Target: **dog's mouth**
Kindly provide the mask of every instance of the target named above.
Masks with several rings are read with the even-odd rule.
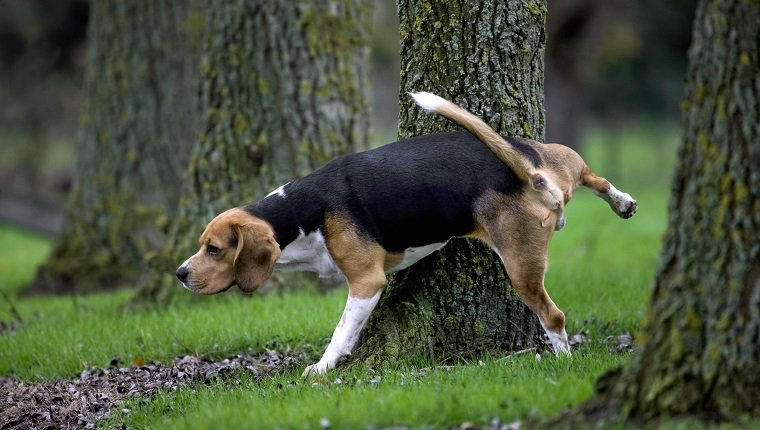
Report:
[[[182,282],[183,287],[192,292],[203,295],[213,295],[225,292],[232,288],[235,284],[234,282],[227,286],[219,290],[215,291],[211,291],[207,289],[205,284],[196,284],[194,285],[188,282],[189,283]]]
[[[197,292],[197,289],[191,285],[187,284],[189,283],[181,282],[182,286],[186,289],[192,292]]]

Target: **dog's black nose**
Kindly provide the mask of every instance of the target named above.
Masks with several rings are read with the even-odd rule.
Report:
[[[180,266],[176,271],[176,275],[179,280],[184,283],[188,275],[188,270],[184,267]]]

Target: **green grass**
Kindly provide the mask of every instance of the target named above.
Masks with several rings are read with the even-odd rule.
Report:
[[[0,244],[4,244],[0,248],[0,293],[13,296],[33,279],[36,269],[44,260],[50,251],[51,245],[44,237],[0,224]]]
[[[75,375],[85,366],[103,366],[116,356],[128,364],[135,359],[166,361],[177,355],[188,353],[218,356],[249,348],[259,349],[275,341],[285,345],[320,349],[331,333],[342,309],[346,292],[339,290],[328,294],[320,294],[310,291],[245,297],[235,293],[179,301],[162,310],[128,310],[123,305],[132,297],[130,293],[10,299],[21,320],[17,328],[0,335],[0,374],[17,376],[23,379],[37,379]],[[664,193],[649,193],[640,196],[642,212],[630,220],[619,220],[604,202],[584,191],[568,207],[568,226],[556,235],[551,249],[547,288],[557,304],[567,313],[569,331],[606,326],[606,331],[634,331],[643,315],[643,308],[657,257],[658,240],[664,214]],[[14,320],[9,301],[0,305],[0,322]],[[17,279],[28,279],[33,270],[30,264],[27,275],[17,275]],[[40,255],[44,255],[45,246],[40,246]]]
[[[529,354],[504,360],[483,359],[484,365],[474,363],[449,370],[432,368],[422,377],[411,369],[392,369],[370,376],[360,370],[339,370],[319,380],[315,386],[299,377],[301,368],[257,382],[242,375],[240,385],[232,388],[221,385],[163,393],[148,402],[135,402],[126,406],[132,412],[114,417],[112,422],[132,427],[183,428],[242,427],[256,423],[255,427],[315,428],[324,417],[336,428],[402,425],[456,425],[467,420],[482,424],[497,416],[503,420],[548,417],[590,396],[596,377],[626,360],[627,355],[612,352],[601,339],[636,329],[643,315],[659,247],[659,237],[664,224],[665,192],[649,191],[637,195],[642,211],[631,220],[619,220],[604,202],[585,190],[580,190],[568,209],[568,226],[556,235],[551,250],[547,289],[566,314],[570,332],[588,329],[592,341],[570,359],[547,357],[538,362]],[[127,364],[139,357],[145,361],[165,361],[185,353],[219,357],[251,348],[290,347],[320,353],[341,313],[345,292],[340,290],[325,294],[306,291],[244,297],[234,293],[177,302],[162,310],[125,310],[124,305],[132,293],[12,299],[22,319],[21,325],[0,335],[0,374],[31,380],[75,376],[86,366],[105,366],[114,356]],[[7,321],[12,317],[7,303],[0,305],[0,320]]]
[[[537,361],[529,354],[500,360],[489,358],[449,369],[431,367],[422,375],[413,367],[389,369],[371,375],[360,369],[340,369],[314,381],[300,379],[300,368],[255,381],[242,374],[238,385],[197,386],[125,405],[132,412],[112,418],[112,425],[125,424],[132,428],[229,428],[246,427],[315,428],[326,418],[334,428],[402,425],[456,426],[467,420],[483,425],[496,416],[504,421],[548,417],[590,396],[597,376],[623,362],[628,355],[615,353],[602,340],[607,336],[636,331],[643,317],[659,253],[661,233],[665,226],[667,190],[673,157],[673,138],[655,139],[663,133],[646,131],[623,135],[620,151],[622,162],[614,169],[600,132],[591,132],[584,154],[593,169],[639,200],[639,213],[631,220],[622,220],[588,190],[579,189],[567,210],[568,224],[551,243],[547,290],[566,315],[570,333],[586,330],[592,339],[569,359],[550,357]],[[340,315],[346,295],[343,289],[326,294],[304,291],[243,297],[235,293],[177,301],[162,309],[127,310],[124,306],[132,292],[78,296],[19,298],[16,293],[32,276],[50,248],[46,240],[0,226],[0,289],[8,297],[0,299],[0,321],[12,327],[0,332],[0,374],[30,380],[74,377],[86,366],[106,366],[113,357],[130,364],[138,357],[143,361],[165,361],[186,353],[218,357],[250,349],[291,347],[318,354],[324,347]]]
[[[317,428],[325,418],[334,428],[365,428],[369,426],[387,427],[397,425],[421,426],[430,425],[437,427],[456,425],[468,421],[484,425],[496,417],[508,421],[534,416],[551,416],[591,394],[595,377],[604,370],[621,364],[625,356],[609,354],[598,347],[589,348],[570,359],[553,357],[539,361],[529,354],[501,360],[485,359],[453,368],[402,369],[368,374],[360,370],[341,372],[305,382],[294,372],[278,375],[263,381],[243,380],[242,384],[232,388],[221,384],[205,388],[193,393],[188,390],[162,394],[149,404],[134,402],[126,406],[131,412],[116,419],[136,428],[148,427],[185,429],[238,428]]]
[[[86,366],[104,366],[116,356],[124,363],[131,363],[138,358],[145,361],[168,361],[181,354],[194,354],[218,357],[251,348],[296,345],[302,348],[311,348],[312,343],[321,345],[330,334],[342,309],[344,298],[340,292],[324,295],[306,291],[285,294],[272,294],[264,296],[243,297],[233,294],[200,300],[179,301],[173,305],[161,310],[130,310],[124,306],[131,296],[130,292],[17,300],[15,306],[23,321],[18,328],[0,336],[0,374],[35,380],[56,377],[70,377],[77,374]],[[1,308],[0,319],[6,320],[10,315],[6,306]]]

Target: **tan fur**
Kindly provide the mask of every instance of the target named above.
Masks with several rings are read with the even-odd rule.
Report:
[[[581,173],[581,180],[582,184],[591,188],[601,194],[605,194],[609,192],[610,188],[610,183],[605,179],[600,177],[595,174],[585,165]]]
[[[224,291],[236,283],[243,292],[251,292],[258,288],[270,275],[280,252],[279,246],[275,240],[271,226],[262,220],[252,216],[237,207],[224,212],[216,217],[209,223],[199,239],[200,250],[188,261],[189,276],[186,282],[187,287],[201,294],[214,294]],[[219,256],[213,256],[208,253],[209,244],[219,249]],[[237,241],[236,245],[232,246],[233,241]]]
[[[548,245],[553,234],[556,212],[548,211],[549,223],[535,222],[547,218],[547,209],[526,196],[518,197],[503,195],[491,192],[479,199],[476,205],[476,216],[479,226],[477,237],[493,248],[501,257],[512,285],[526,305],[537,314],[546,327],[554,332],[564,330],[564,315],[556,306],[544,288],[544,274],[546,270]]]
[[[366,299],[374,296],[386,286],[387,280],[385,274],[387,252],[379,244],[360,235],[356,227],[347,217],[340,214],[328,214],[325,219],[326,241],[327,247],[334,261],[348,281],[349,293],[352,297]]]

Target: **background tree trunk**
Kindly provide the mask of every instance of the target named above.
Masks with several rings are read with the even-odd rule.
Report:
[[[610,27],[619,26],[629,12],[629,2],[622,0],[549,0],[548,5],[549,12],[546,25],[549,40],[546,55],[545,93],[546,97],[546,141],[561,143],[580,152],[583,124],[590,109],[586,94],[589,90],[589,83],[595,69],[599,67],[605,44],[610,42],[605,38],[610,37]]]
[[[460,128],[414,106],[407,92],[412,91],[431,91],[456,102],[482,117],[498,131],[511,135],[542,139],[544,131],[543,96],[543,55],[545,43],[544,23],[547,2],[538,0],[509,1],[481,0],[425,2],[414,0],[398,0],[401,36],[401,107],[399,137],[404,138],[427,133],[455,130]],[[543,332],[537,319],[517,297],[509,286],[502,263],[494,253],[478,242],[458,239],[411,267],[393,276],[353,355],[353,359],[372,366],[417,356],[442,360],[468,357],[491,351],[513,351],[539,345]]]
[[[590,409],[611,406],[630,417],[647,419],[660,415],[694,414],[713,419],[736,419],[747,413],[760,415],[760,236],[760,34],[760,9],[755,3],[738,0],[716,2],[704,0],[699,5],[694,25],[686,98],[682,105],[684,116],[684,140],[680,149],[669,208],[669,220],[646,325],[639,339],[640,348],[628,365],[600,381],[598,397],[590,404]]]
[[[158,2],[139,0],[113,1],[92,1],[88,38],[88,54],[85,83],[86,103],[77,140],[77,169],[75,183],[67,208],[64,227],[53,251],[30,287],[33,292],[62,292],[112,288],[134,280],[144,267],[144,254],[165,240],[164,232],[167,218],[174,215],[179,194],[181,171],[186,164],[193,135],[192,83],[197,62],[194,45],[199,29],[198,0],[177,0]]]
[[[367,146],[370,116],[367,90],[369,43],[372,3],[368,0],[348,0],[340,2],[246,1],[216,1],[210,11],[209,28],[204,42],[199,95],[201,118],[200,142],[191,158],[179,214],[168,247],[151,260],[152,275],[143,291],[142,297],[160,300],[181,289],[174,275],[175,268],[185,259],[197,251],[197,239],[208,221],[221,211],[260,199],[279,185],[306,174],[335,157]]]

